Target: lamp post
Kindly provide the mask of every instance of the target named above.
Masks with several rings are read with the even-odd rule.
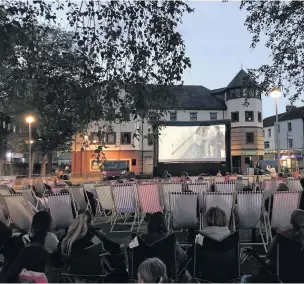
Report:
[[[31,144],[33,143],[32,139],[31,126],[32,124],[35,120],[33,116],[31,115],[30,115],[26,117],[25,120],[29,125],[29,152],[28,165],[29,167],[28,172],[28,176],[31,177],[31,169],[32,165],[31,156]]]
[[[84,138],[85,141],[84,146],[84,153],[85,151],[84,156],[85,156],[84,169],[86,180],[87,178],[87,158],[86,149],[88,145],[89,141],[88,140],[88,135],[85,135]]]
[[[274,98],[275,103],[276,119],[275,137],[277,157],[277,170],[280,171],[280,152],[279,137],[279,133],[278,126],[279,128],[278,113],[278,99],[281,95],[281,92],[279,88],[274,88],[269,92],[270,96]]]

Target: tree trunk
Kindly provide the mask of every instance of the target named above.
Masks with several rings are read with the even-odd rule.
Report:
[[[41,158],[41,173],[40,173],[43,178],[46,174],[46,155],[42,155]]]
[[[36,153],[34,152],[32,152],[31,163],[31,174],[32,176],[34,172],[35,158]]]
[[[47,156],[47,173],[50,174],[52,173],[52,156],[53,152],[52,151],[48,151]]]
[[[0,160],[0,176],[2,176],[4,171],[3,170],[3,166],[4,162],[1,158]]]

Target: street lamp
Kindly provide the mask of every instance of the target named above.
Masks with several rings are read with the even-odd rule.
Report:
[[[277,170],[280,171],[280,153],[279,136],[279,131],[278,129],[279,125],[278,116],[278,99],[281,95],[281,92],[279,88],[274,88],[270,91],[269,95],[274,98],[275,103],[276,119],[275,137],[276,141],[275,140],[276,144],[277,160]]]
[[[31,177],[31,167],[32,163],[31,158],[31,146],[33,142],[32,138],[31,127],[32,124],[35,120],[33,116],[31,115],[30,115],[26,117],[25,120],[29,125],[29,144],[28,142],[29,148],[29,156],[28,160],[29,162],[28,164],[29,168],[28,172],[28,176]]]
[[[84,157],[85,155],[84,160],[85,158],[84,165],[85,167],[84,168],[86,180],[88,178],[87,171],[87,155],[86,150],[89,145],[90,142],[89,139],[88,135],[84,135],[84,141],[85,141],[83,145],[84,147]]]

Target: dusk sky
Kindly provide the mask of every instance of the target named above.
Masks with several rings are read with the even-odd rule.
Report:
[[[192,68],[184,74],[184,78],[185,84],[202,85],[211,89],[223,87],[227,86],[243,65],[244,70],[258,67],[262,64],[270,62],[268,49],[262,43],[254,50],[250,49],[251,39],[251,35],[244,26],[246,11],[239,11],[240,2],[230,2],[224,3],[217,1],[190,1],[190,6],[196,10],[192,13],[186,15],[180,29],[186,44],[187,51],[187,55],[191,58]],[[263,118],[275,114],[275,109],[272,97],[263,97]],[[279,112],[285,112],[285,107],[290,101],[282,96],[279,100]],[[304,104],[300,102],[296,102],[297,107]]]

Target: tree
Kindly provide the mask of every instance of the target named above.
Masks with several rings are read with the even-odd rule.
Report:
[[[265,34],[267,38],[266,47],[271,49],[272,64],[263,64],[260,68],[250,70],[250,76],[256,79],[261,83],[260,86],[264,91],[268,91],[272,88],[278,86],[285,89],[283,91],[284,96],[288,96],[291,102],[293,102],[298,99],[300,95],[304,90],[304,78],[303,73],[304,55],[304,2],[300,1],[242,1],[240,8],[246,10],[248,14],[245,23],[246,27],[252,35],[252,42],[251,47],[255,48],[261,39],[261,35]]]

